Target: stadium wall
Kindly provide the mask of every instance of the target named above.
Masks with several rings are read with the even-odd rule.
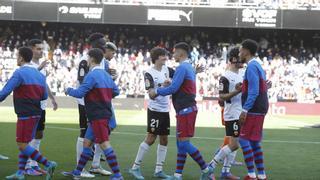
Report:
[[[299,29],[320,29],[320,10],[288,10],[276,9],[254,8],[224,8],[202,7],[174,7],[164,6],[122,5],[90,4],[54,3],[42,2],[1,0],[0,5],[0,20],[35,21],[62,22],[77,23],[112,24],[156,25],[189,26],[214,27],[255,28]]]
[[[286,102],[278,102],[276,103],[270,103],[269,114],[276,115],[309,115],[320,116],[320,103],[308,103]],[[141,110],[147,108],[147,101],[143,98],[117,98],[113,100],[114,109],[129,110]],[[202,100],[197,103],[199,111],[218,113],[220,113],[220,107],[218,104],[217,100]],[[61,108],[77,108],[77,104],[75,99],[71,97],[56,97],[60,109]],[[4,102],[0,103],[0,106],[13,106],[12,96],[9,96]],[[48,102],[48,107],[51,108],[51,104],[52,103]],[[171,105],[171,111],[173,108]]]

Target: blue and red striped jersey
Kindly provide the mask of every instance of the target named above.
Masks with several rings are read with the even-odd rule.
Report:
[[[79,98],[84,97],[86,113],[89,121],[103,119],[107,119],[109,120],[112,115],[111,105],[111,101],[113,97],[119,95],[119,90],[109,74],[103,69],[99,67],[95,67],[86,75],[80,87],[76,89],[70,88],[67,89],[67,94],[74,97]]]
[[[24,65],[15,71],[12,76],[0,92],[0,101],[3,101],[13,90],[13,96],[15,113],[20,117],[23,117],[37,115],[41,115],[41,111],[40,101],[47,99],[48,95],[45,75],[42,74],[35,68],[31,65]]]
[[[195,71],[191,64],[186,60],[182,62],[181,62],[179,66],[177,67],[175,72],[173,76],[172,83],[170,86],[162,88],[158,88],[157,90],[157,94],[163,96],[169,95],[172,94],[172,99],[175,110],[178,112],[183,109],[189,107],[197,105],[195,100],[196,94],[196,76]]]
[[[243,109],[247,111],[249,113],[266,114],[268,111],[269,104],[268,99],[266,79],[266,75],[264,71],[259,63],[256,59],[252,59],[248,64],[247,68],[245,72],[243,84],[242,89],[242,103]]]

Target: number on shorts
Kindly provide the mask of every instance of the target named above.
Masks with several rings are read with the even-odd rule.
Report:
[[[158,128],[159,124],[159,120],[157,119],[151,119],[150,127],[154,128]]]
[[[238,130],[239,126],[238,128],[237,122],[234,122],[233,124],[233,128],[234,130]]]

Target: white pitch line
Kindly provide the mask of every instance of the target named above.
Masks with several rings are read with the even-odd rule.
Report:
[[[309,141],[292,141],[274,140],[263,140],[263,142],[272,143],[280,143],[297,144],[320,144],[320,142],[314,141],[315,142]],[[112,132],[112,134],[129,135],[140,136],[144,136],[147,135],[142,133],[124,132],[120,132],[114,131],[116,132]],[[54,126],[46,126],[46,128],[57,129],[64,130],[75,131],[79,131],[79,129],[75,128],[69,128]],[[193,139],[210,140],[216,140],[220,141],[224,139],[222,138],[204,137],[199,137],[195,136],[197,137],[193,137]],[[167,136],[171,138],[176,138],[176,136],[171,135]]]

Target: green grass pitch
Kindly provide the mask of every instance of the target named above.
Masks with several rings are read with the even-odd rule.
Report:
[[[320,179],[320,128],[310,128],[309,126],[316,124],[320,124],[320,117],[310,116],[266,116],[265,125],[263,146],[264,150],[266,171],[269,179],[280,180],[296,180],[312,179],[316,180]],[[77,137],[79,133],[77,121],[78,121],[77,109],[60,109],[55,112],[48,110],[47,115],[47,121],[45,135],[41,145],[41,152],[48,158],[57,162],[58,164],[54,179],[68,179],[59,174],[61,171],[72,170],[75,166],[75,146]],[[112,134],[111,139],[111,143],[116,152],[122,173],[126,179],[134,179],[126,172],[132,165],[139,145],[145,136],[146,111],[134,111],[116,110],[118,125],[117,129]],[[211,160],[212,154],[218,147],[221,143],[224,135],[224,130],[220,124],[219,114],[199,112],[197,122],[196,136],[192,141],[200,150],[206,161]],[[16,118],[12,108],[0,107],[0,136],[1,140],[0,147],[0,153],[10,157],[10,160],[0,160],[0,179],[16,171],[17,167],[17,154],[18,152],[15,141],[15,126]],[[164,167],[165,172],[172,174],[175,169],[176,154],[175,137],[175,119],[173,115],[171,118],[172,126],[166,163]],[[152,146],[144,161],[142,167],[142,171],[146,180],[153,179],[152,175],[154,171],[156,158],[156,144]],[[199,179],[200,171],[196,163],[188,156],[183,175],[185,180],[192,180]],[[243,177],[246,171],[245,166],[239,167],[232,167],[231,171],[236,175]],[[238,150],[237,161],[243,161],[242,152]],[[221,166],[215,170],[216,177],[219,177]],[[43,177],[27,177],[27,179],[43,179]],[[99,176],[95,179],[107,179],[109,178]],[[102,166],[109,169],[103,161]],[[90,160],[88,166],[91,164]]]

